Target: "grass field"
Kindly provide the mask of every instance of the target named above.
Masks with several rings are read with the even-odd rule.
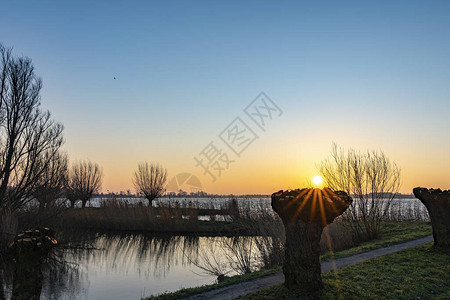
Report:
[[[360,264],[343,268],[333,272],[323,273],[324,290],[322,299],[450,299],[450,253],[441,249],[437,249],[430,244],[409,249],[396,253],[373,259]],[[282,285],[277,286],[244,296],[238,299],[302,299],[302,297],[288,290]]]
[[[431,234],[432,230],[431,223],[425,222],[409,222],[386,222],[382,223],[382,233],[380,238],[370,241],[362,243],[358,246],[354,247],[334,253],[329,252],[321,256],[322,261],[332,257],[336,258],[349,256],[396,244],[423,237]]]

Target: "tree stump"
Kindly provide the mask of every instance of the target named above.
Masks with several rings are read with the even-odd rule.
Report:
[[[448,249],[450,245],[450,190],[443,191],[439,189],[429,189],[417,187],[413,189],[414,195],[425,205],[428,211],[431,220],[434,240],[434,245],[437,246],[444,247]]]
[[[9,246],[10,251],[12,251],[14,257],[15,263],[13,278],[13,287],[11,299],[39,299],[42,287],[42,266],[49,252],[58,243],[54,238],[54,232],[47,228],[40,228],[42,229],[29,230],[17,235],[13,242]]]
[[[323,228],[332,222],[335,218],[343,213],[351,203],[352,199],[343,191],[334,192],[327,188],[322,189],[302,189],[282,191],[272,194],[272,207],[282,220],[285,228],[286,240],[285,255],[283,267],[283,272],[285,276],[285,286],[290,289],[295,291],[300,294],[310,298],[319,298],[322,287],[321,272],[321,267],[319,258],[320,254],[320,240]]]

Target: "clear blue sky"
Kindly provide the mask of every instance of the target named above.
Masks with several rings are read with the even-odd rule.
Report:
[[[297,186],[314,174],[315,164],[328,155],[332,140],[343,146],[359,149],[381,149],[402,167],[404,182],[402,191],[409,192],[415,185],[450,187],[450,1],[334,1],[317,3],[293,1],[94,1],[3,1],[1,5],[0,42],[13,47],[16,54],[33,58],[37,74],[43,78],[42,105],[65,125],[66,148],[72,160],[88,158],[103,165],[105,170],[104,190],[131,189],[131,174],[137,162],[158,160],[168,168],[170,176],[182,172],[194,172],[210,192],[269,192],[275,189]],[[231,122],[260,91],[265,91],[285,112],[216,183],[210,183],[195,166],[193,158]],[[241,177],[253,178],[245,183]]]

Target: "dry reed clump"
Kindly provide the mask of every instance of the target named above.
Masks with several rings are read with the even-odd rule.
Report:
[[[233,217],[233,221],[237,223],[244,228],[251,229],[256,237],[252,246],[258,251],[259,262],[258,263],[260,269],[266,269],[274,267],[282,263],[284,255],[284,245],[285,241],[284,234],[284,227],[278,215],[274,213],[268,203],[260,202],[256,204],[247,202],[244,202],[239,208],[236,204],[237,201],[232,201],[231,204],[234,212]],[[251,269],[251,266],[246,267]]]
[[[109,230],[147,231],[158,232],[197,233],[207,231],[213,233],[226,233],[230,234],[230,230],[225,227],[230,226],[229,207],[223,204],[218,205],[212,202],[208,203],[201,203],[193,201],[167,201],[159,200],[154,202],[154,206],[147,206],[142,203],[131,203],[125,199],[114,198],[100,201],[100,207],[92,207],[81,209],[75,208],[67,209],[60,217],[53,220],[52,225],[59,228],[83,228]],[[209,219],[214,222],[205,222],[200,219]]]

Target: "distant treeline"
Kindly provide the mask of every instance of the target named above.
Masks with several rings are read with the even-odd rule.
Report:
[[[201,191],[188,193],[184,191],[181,191],[177,193],[173,192],[166,192],[161,198],[221,198],[265,198],[270,197],[270,195],[264,194],[243,194],[239,195],[233,194],[220,194],[208,193]],[[141,194],[118,192],[120,193],[103,193],[93,194],[93,198],[142,198],[145,196]]]
[[[187,193],[187,192],[181,190],[178,192],[167,192],[160,198],[266,198],[272,196],[269,194],[243,194],[239,195],[233,194],[220,194],[208,193],[203,191]],[[142,198],[145,196],[138,194],[130,193],[128,190],[127,193],[122,192],[118,193],[106,193],[94,194],[93,197],[100,198],[120,198],[124,197],[129,198]],[[398,199],[405,199],[416,198],[412,193],[408,194],[396,193],[395,194],[389,193],[385,193],[387,198],[393,195]],[[356,195],[351,195],[354,197]]]

